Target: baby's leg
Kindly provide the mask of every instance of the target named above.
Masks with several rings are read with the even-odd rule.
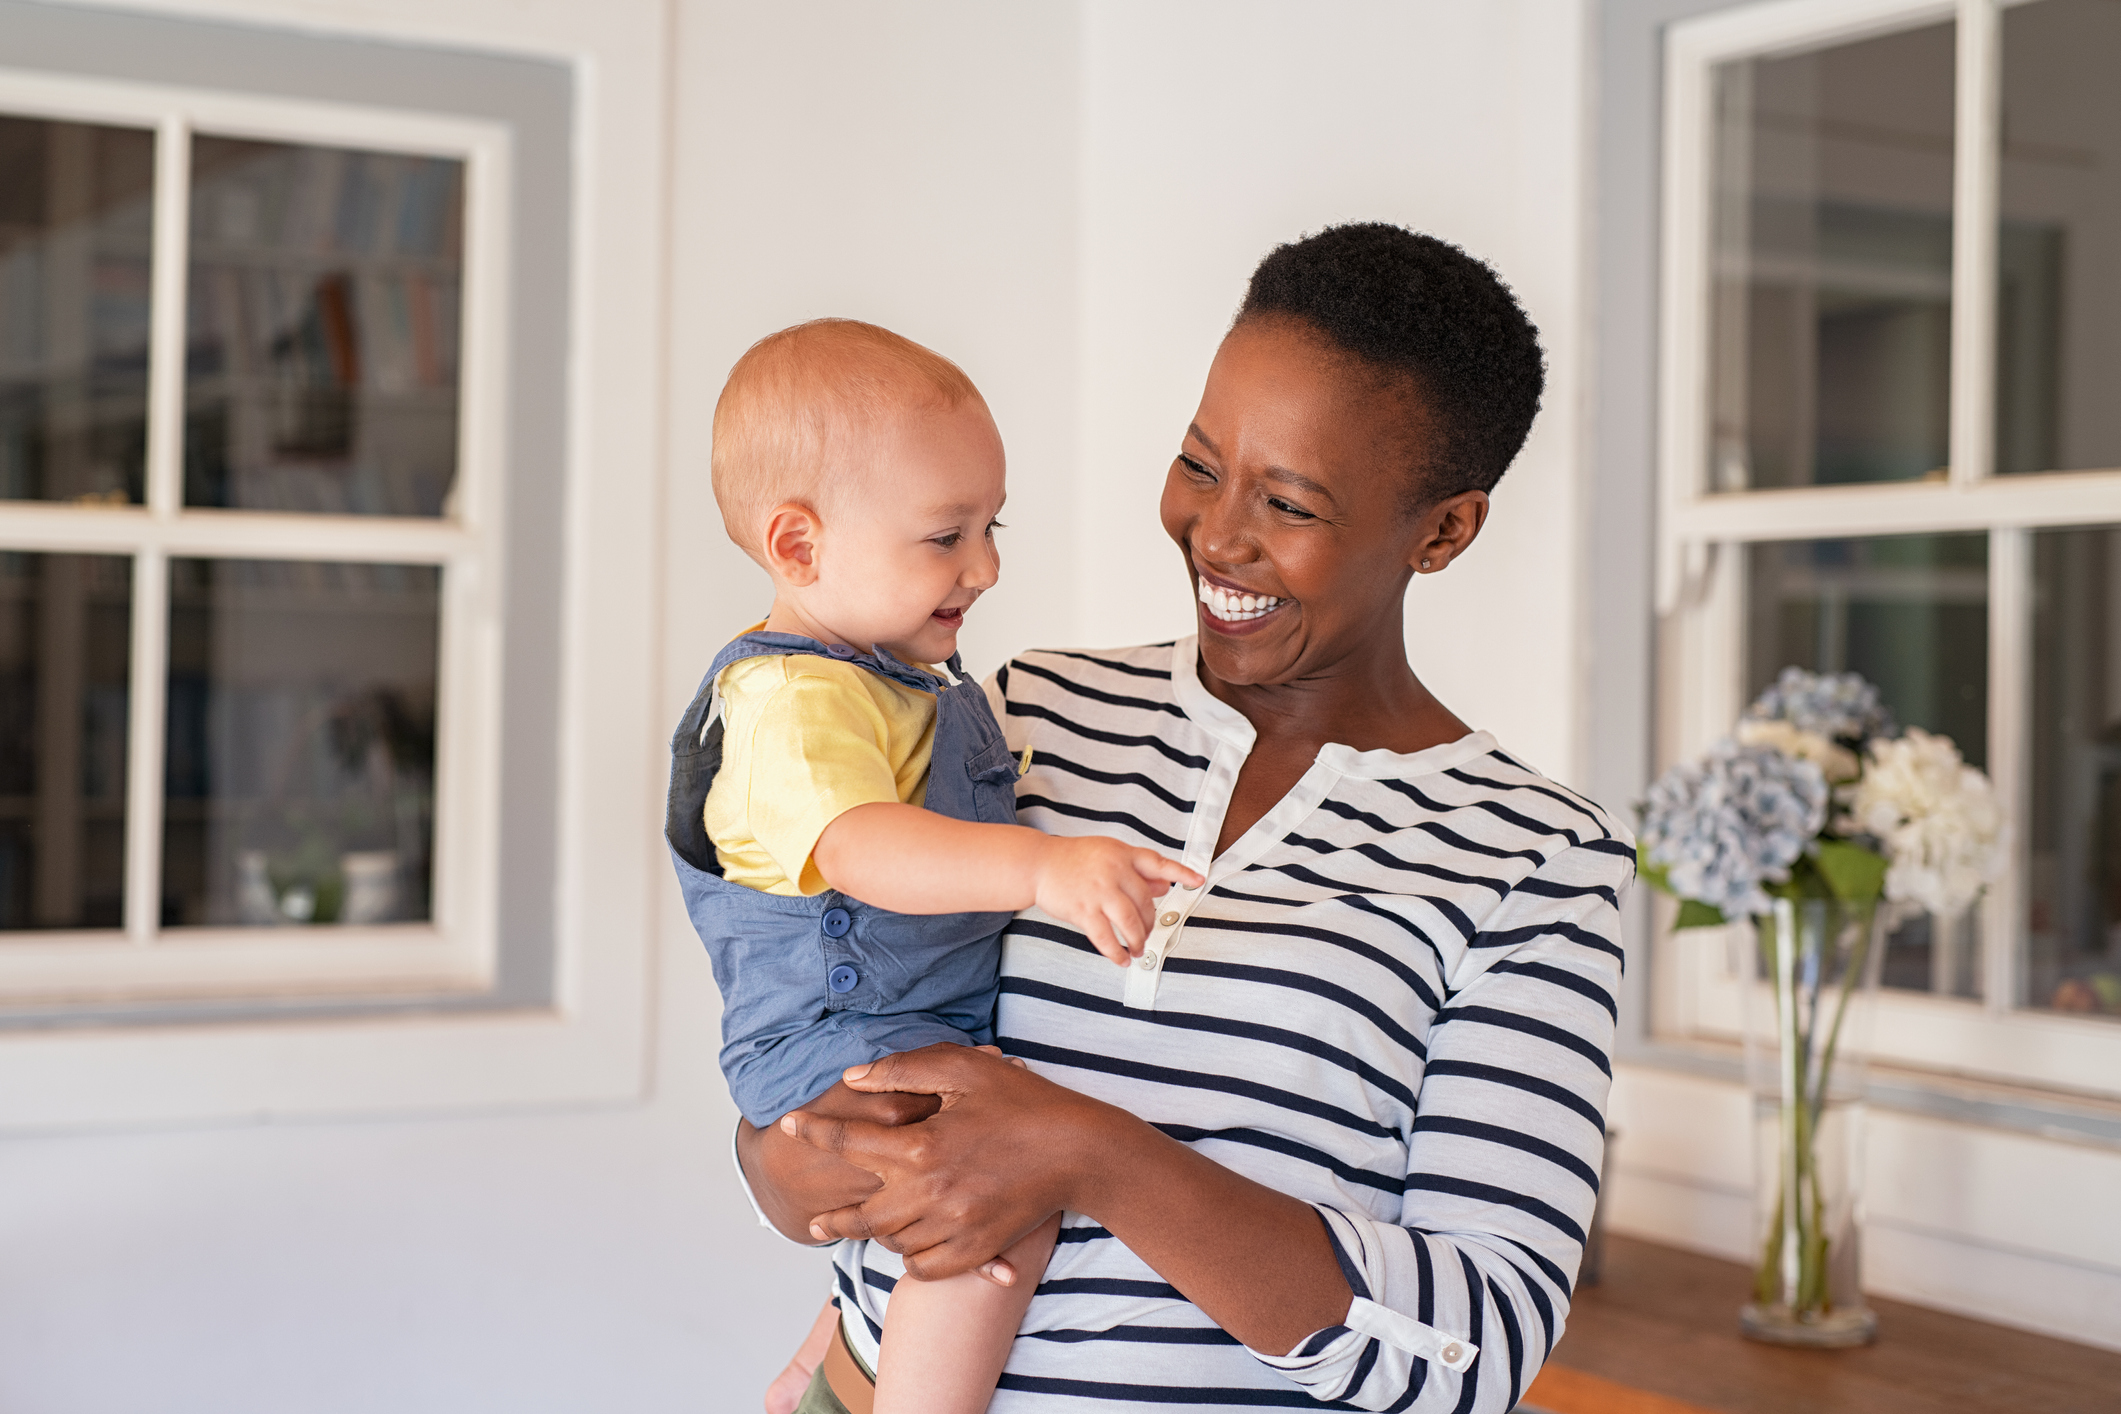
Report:
[[[1060,1221],[1057,1214],[1003,1253],[1018,1275],[1010,1288],[998,1287],[972,1271],[934,1283],[905,1279],[893,1289],[886,1314],[874,1414],[984,1414],[1015,1336],[1053,1250]]]

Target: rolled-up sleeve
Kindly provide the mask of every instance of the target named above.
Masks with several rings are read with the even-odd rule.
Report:
[[[1365,1409],[1502,1413],[1514,1407],[1561,1335],[1599,1185],[1622,959],[1617,898],[1633,879],[1633,849],[1624,839],[1607,839],[1564,849],[1512,888],[1453,962],[1450,992],[1430,1029],[1398,1223],[1317,1204],[1355,1298],[1344,1324],[1318,1332],[1289,1353],[1252,1352],[1317,1398]]]

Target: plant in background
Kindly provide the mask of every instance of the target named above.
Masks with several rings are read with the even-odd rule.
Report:
[[[1699,763],[1679,763],[1651,787],[1641,809],[1639,864],[1643,880],[1681,900],[1679,927],[1715,926],[1772,913],[1772,899],[1831,899],[1858,908],[1874,908],[1884,888],[1890,864],[1849,813],[1832,811],[1835,796],[1861,786],[1866,743],[1891,741],[1895,728],[1874,687],[1854,672],[1822,676],[1791,666],[1749,707],[1731,737],[1713,744]]]
[[[2002,863],[2003,821],[1985,775],[1966,765],[1950,739],[1914,729],[1901,736],[1874,686],[1855,673],[1816,674],[1791,666],[1748,708],[1730,736],[1714,744],[1699,761],[1678,763],[1651,787],[1640,808],[1640,877],[1679,900],[1678,928],[1752,921],[1758,930],[1760,975],[1774,986],[1774,1035],[1748,1029],[1775,1063],[1773,1080],[1755,1079],[1776,1123],[1778,1148],[1772,1203],[1763,1194],[1764,1245],[1744,1328],[1761,1338],[1799,1344],[1850,1344],[1869,1339],[1874,1322],[1853,1285],[1853,1260],[1837,1261],[1837,1233],[1851,1225],[1852,1182],[1837,1182],[1822,1161],[1822,1137],[1831,1105],[1860,1089],[1833,1074],[1847,1043],[1852,1000],[1875,983],[1879,903],[1951,917],[1969,906]]]

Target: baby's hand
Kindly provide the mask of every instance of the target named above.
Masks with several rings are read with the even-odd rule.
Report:
[[[1198,873],[1149,849],[1129,846],[1107,836],[1048,837],[1037,867],[1036,902],[1044,911],[1081,929],[1100,953],[1124,967],[1140,952],[1154,921],[1153,903],[1173,882],[1196,888],[1204,882]]]

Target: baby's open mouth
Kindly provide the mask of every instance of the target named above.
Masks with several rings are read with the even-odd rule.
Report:
[[[1219,620],[1234,623],[1260,618],[1291,601],[1275,596],[1243,593],[1226,590],[1203,578],[1199,581],[1198,598],[1209,613]]]
[[[965,614],[965,607],[961,607],[939,609],[931,615],[933,619],[946,626],[954,628],[962,626]]]

